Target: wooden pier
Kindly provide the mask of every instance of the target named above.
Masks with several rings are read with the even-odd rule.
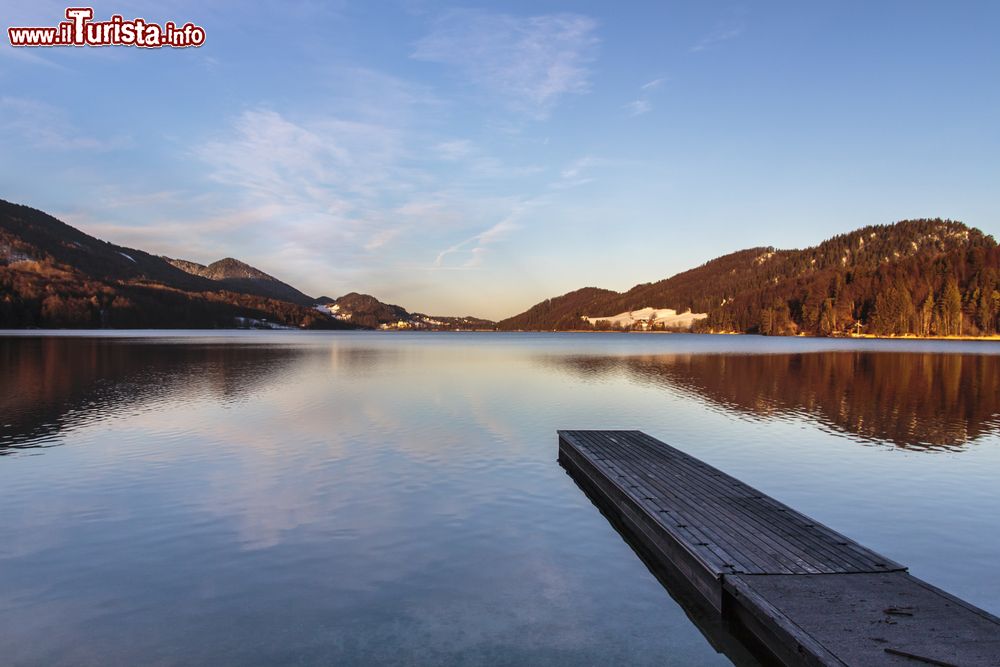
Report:
[[[713,467],[639,431],[559,431],[559,461],[602,510],[622,525],[657,565],[690,584],[707,607],[721,616],[728,628],[768,661],[789,665],[879,665],[1000,666],[1000,619],[910,575],[905,567],[865,547]]]

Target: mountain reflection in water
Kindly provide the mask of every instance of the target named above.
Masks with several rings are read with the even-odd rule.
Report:
[[[145,409],[155,408],[157,399],[173,398],[181,391],[193,396],[211,396],[222,402],[244,400],[263,379],[273,376],[303,354],[301,349],[278,346],[240,346],[207,343],[194,345],[157,341],[127,341],[99,338],[46,337],[42,338],[0,338],[0,436],[0,456],[19,449],[50,446],[60,432],[108,417],[141,403]]]
[[[889,444],[913,451],[960,450],[984,436],[1000,432],[1000,355],[980,354],[850,350],[795,353],[595,354],[544,354],[535,358],[542,366],[555,367],[583,379],[621,376],[640,385],[654,385],[707,404],[714,409],[755,420],[805,419],[864,443]],[[179,394],[226,403],[247,400],[265,384],[332,359],[345,380],[399,367],[405,351],[384,347],[228,343],[209,340],[183,344],[167,339],[136,339],[39,337],[0,339],[0,455],[24,448],[55,445],[61,432],[118,414],[125,408],[154,409],[159,401],[175,400]]]
[[[709,354],[651,355],[616,357],[594,356],[550,357],[553,362],[585,377],[623,372],[631,379],[660,386],[709,402],[711,406],[752,419],[784,419],[805,418],[866,443],[889,444],[914,451],[961,450],[983,436],[1000,432],[1000,355],[825,351],[799,354]]]

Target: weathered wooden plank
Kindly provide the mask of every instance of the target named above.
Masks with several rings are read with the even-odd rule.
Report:
[[[718,544],[731,554],[732,562],[740,563],[742,572],[760,572],[773,571],[787,573],[793,573],[792,569],[783,564],[780,558],[768,552],[767,548],[758,544],[758,536],[744,530],[741,526],[726,526],[717,521],[716,515],[726,509],[708,502],[708,496],[703,497],[701,502],[688,500],[694,497],[689,494],[680,495],[669,494],[660,496],[667,509],[676,513],[679,521],[684,523],[673,526],[680,535],[690,531],[690,526],[698,526],[699,530],[710,533]],[[616,444],[611,444],[604,451],[613,453],[619,451]],[[656,468],[652,468],[651,476],[656,477]],[[630,472],[634,472],[635,468],[629,468]],[[635,479],[632,475],[625,479]],[[700,546],[697,541],[693,546]],[[750,545],[757,547],[751,550]],[[665,481],[660,479],[661,485]],[[687,527],[682,529],[680,525]]]
[[[659,504],[656,510],[674,516],[677,522],[673,526],[674,531],[680,534],[689,533],[696,531],[701,533],[693,544],[697,544],[697,540],[711,539],[716,541],[724,550],[727,545],[726,541],[727,535],[718,536],[713,533],[711,520],[706,517],[699,517],[698,509],[690,506],[682,499],[665,497],[653,489],[650,493],[658,493]],[[733,550],[731,546],[727,551],[727,558],[733,559],[739,562],[738,550]],[[744,565],[743,568],[748,571],[756,571],[753,565]],[[632,475],[625,475],[625,481],[632,481],[636,478]],[[700,519],[699,523],[695,523],[693,519]]]
[[[729,518],[728,525],[713,519],[727,515],[732,509],[726,502],[717,502],[716,493],[706,493],[700,489],[694,488],[697,493],[691,493],[692,489],[687,487],[693,484],[697,487],[697,479],[691,475],[681,484],[677,484],[678,479],[664,479],[662,473],[658,473],[662,484],[673,488],[670,490],[680,492],[671,496],[676,500],[686,497],[691,497],[704,510],[709,512],[711,516],[707,521],[721,525],[725,529],[740,533],[747,522],[748,517]],[[773,540],[769,526],[760,526],[746,525],[747,532],[740,537],[744,548],[748,547],[747,542],[758,547],[757,552],[764,555],[766,561],[760,566],[767,570],[786,571],[782,562],[790,559],[810,571],[820,571],[809,568],[809,564],[801,559],[800,554],[787,552],[785,542]],[[662,470],[661,469],[653,465],[652,470]]]
[[[735,532],[737,538],[736,542],[746,556],[756,560],[758,564],[749,566],[748,571],[769,571],[773,570],[791,572],[792,570],[785,568],[780,559],[773,553],[774,545],[769,544],[759,536],[749,532],[740,536],[743,527],[739,525],[726,525],[717,519],[727,511],[727,508],[712,502],[712,498],[704,494],[697,495],[687,492],[690,490],[679,486],[671,479],[664,479],[656,466],[646,466],[647,476],[658,480],[660,485],[669,489],[664,494],[664,500],[678,509],[685,522],[698,522],[703,525],[723,529],[720,540],[724,542]],[[756,549],[751,550],[748,545],[755,545]],[[642,468],[641,461],[637,467]]]
[[[1000,665],[1000,620],[904,572],[794,576],[735,575],[726,578],[724,585],[734,613],[766,618],[773,629],[770,650],[777,653],[784,646],[800,646],[823,664],[870,665],[900,665],[908,662],[884,650],[890,648],[924,658],[924,664],[977,665]]]
[[[685,541],[677,539],[661,530],[656,522],[650,517],[644,517],[645,512],[638,511],[623,490],[613,479],[603,474],[593,466],[593,462],[572,446],[560,446],[559,460],[582,486],[600,500],[604,509],[615,514],[641,544],[661,562],[670,566],[689,581],[695,591],[717,611],[722,609],[722,589],[718,578],[714,573],[719,565],[711,561],[706,561],[704,554],[694,552],[687,547]]]
[[[706,562],[713,576],[718,576],[721,572],[732,569],[725,566],[727,556],[722,556],[713,550],[696,548],[704,538],[695,524],[686,524],[682,527],[675,524],[671,526],[671,533],[677,536],[684,545]],[[621,488],[623,494],[627,495],[631,500],[641,507],[647,505],[642,494],[638,494],[633,491],[638,488],[632,475],[622,472],[619,475],[617,467],[601,466],[604,471],[611,470],[610,479]],[[661,512],[663,506],[658,504],[648,508],[647,512],[653,520],[659,524],[664,522]]]
[[[750,514],[749,520],[761,519],[769,529],[782,534],[791,542],[802,541],[801,549],[835,568],[852,567],[863,570],[877,568],[866,549],[863,554],[857,554],[848,549],[831,548],[832,545],[849,546],[836,543],[845,541],[844,537],[823,533],[823,526],[793,510],[789,509],[753,488],[745,486],[742,492],[727,495],[727,499],[740,506],[742,510]],[[693,468],[692,477],[702,474],[712,478],[731,478],[682,452],[670,462],[686,472]],[[821,533],[828,539],[816,539]],[[661,448],[666,446],[654,440]],[[767,503],[770,507],[758,507]],[[653,440],[642,434],[647,441]],[[711,492],[711,488],[705,490]]]
[[[755,545],[763,545],[763,552],[782,561],[775,565],[762,564],[761,572],[803,571],[807,573],[817,573],[836,570],[845,566],[817,548],[804,548],[795,541],[788,530],[783,528],[774,517],[760,516],[751,511],[747,511],[723,489],[719,489],[712,479],[708,484],[699,482],[700,470],[686,476],[685,486],[691,485],[688,491],[696,492],[702,504],[719,516],[725,515],[729,522],[722,527],[741,537],[745,548]],[[687,472],[685,466],[675,465],[678,473]],[[676,476],[667,483],[679,481]],[[740,510],[734,515],[733,509]],[[755,491],[746,487],[751,492]]]
[[[766,652],[768,659],[787,665],[900,665],[922,660],[929,664],[1000,666],[1000,619],[909,575],[902,566],[701,461],[637,431],[559,431],[559,460],[605,511],[610,512],[653,559],[684,579],[742,637],[750,637],[750,645]]]
[[[851,566],[863,571],[881,571],[884,566],[891,569],[900,569],[898,565],[871,551],[838,534],[812,519],[803,515],[745,484],[740,485],[748,492],[748,496],[767,503],[773,511],[769,512],[757,510],[753,514],[763,517],[763,521],[757,523],[757,528],[772,529],[790,521],[797,522],[796,529],[792,534],[803,539],[810,550],[825,549],[846,559],[840,566]],[[671,461],[682,466],[695,462],[701,471],[712,470],[720,479],[732,480],[735,479],[690,456],[652,439],[644,434],[639,435],[648,442],[655,443],[661,450],[670,451],[674,454]],[[861,561],[854,558],[856,554],[862,556]],[[857,547],[858,550],[850,550],[851,546]],[[737,519],[742,520],[749,517],[742,516]],[[710,488],[701,492],[711,492]]]
[[[745,572],[783,574],[852,571],[885,571],[902,568],[898,564],[855,543],[768,497],[761,492],[687,455],[637,432],[601,432],[570,431],[562,433],[591,458],[596,466],[620,481],[637,504],[657,503],[657,510],[674,517],[683,525],[696,525],[701,537],[692,536],[690,529],[682,538],[690,541],[691,545],[727,553],[728,560]],[[686,530],[676,526],[679,536]]]
[[[776,526],[789,522],[796,528],[793,534],[803,539],[811,550],[823,549],[846,561],[840,566],[850,566],[862,571],[885,571],[904,568],[898,564],[862,546],[820,523],[794,510],[765,494],[747,485],[739,483],[748,493],[744,495],[766,506],[756,513],[764,517],[767,524]],[[728,475],[689,455],[660,442],[641,432],[634,432],[644,442],[661,451],[671,453],[668,461],[696,474],[709,473],[722,480],[738,481]]]

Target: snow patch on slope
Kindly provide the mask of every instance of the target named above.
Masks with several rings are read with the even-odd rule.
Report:
[[[639,310],[621,313],[611,316],[594,317],[582,316],[591,324],[595,324],[599,321],[608,321],[613,325],[619,327],[649,326],[679,328],[689,327],[695,322],[707,317],[707,313],[694,313],[689,310],[679,313],[673,309],[655,309],[650,306]]]

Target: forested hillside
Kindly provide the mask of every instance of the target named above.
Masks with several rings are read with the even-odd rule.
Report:
[[[726,255],[701,266],[654,283],[640,284],[624,293],[588,288],[546,301],[513,318],[498,323],[501,329],[590,329],[583,316],[598,317],[648,307],[688,310],[709,315],[696,325],[699,330],[790,334],[837,335],[851,332],[881,335],[989,335],[997,332],[1000,309],[1000,252],[993,238],[955,221],[936,219],[921,219],[863,228],[803,250],[755,248]]]
[[[0,200],[0,328],[43,327],[78,328],[116,327],[121,328],[233,327],[236,322],[252,320],[305,328],[354,328],[311,308],[260,294],[259,284],[243,285],[217,281],[181,270],[161,257],[136,249],[122,247],[94,238],[36,209]]]
[[[611,314],[607,311],[608,304],[622,296],[618,292],[592,287],[586,287],[555,298],[549,299],[537,304],[524,313],[501,321],[497,325],[500,330],[568,330],[587,328],[581,318],[585,315],[594,314]]]

